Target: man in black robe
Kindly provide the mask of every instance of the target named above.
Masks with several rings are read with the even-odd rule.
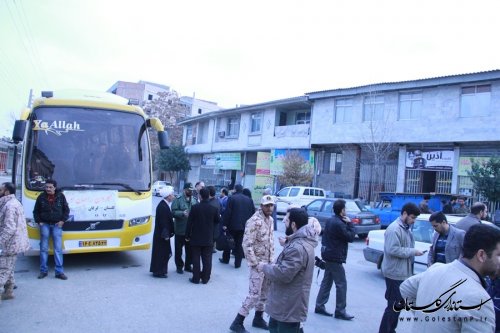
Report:
[[[158,205],[156,209],[155,226],[153,237],[152,255],[151,258],[150,270],[153,274],[153,277],[160,278],[167,278],[168,266],[168,262],[172,254],[170,239],[174,234],[173,216],[170,208],[173,201],[175,199],[173,187],[168,186],[160,191],[160,195],[164,198]]]

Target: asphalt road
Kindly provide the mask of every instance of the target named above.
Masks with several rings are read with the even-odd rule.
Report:
[[[173,259],[169,264],[169,279],[154,279],[149,272],[150,250],[110,253],[65,255],[65,271],[69,278],[66,282],[55,279],[52,269],[46,279],[38,280],[38,257],[20,257],[17,263],[15,299],[3,302],[0,306],[0,333],[55,332],[85,333],[92,332],[192,332],[229,332],[229,327],[246,295],[248,287],[248,270],[244,262],[240,269],[218,263],[220,253],[214,254],[213,270],[210,282],[206,285],[194,285],[188,282],[189,274],[176,274]],[[385,305],[385,283],[375,265],[364,260],[362,252],[364,241],[357,239],[349,247],[349,255],[346,267],[348,283],[347,311],[356,317],[349,322],[314,314],[314,303],[322,276],[316,277],[316,270],[312,286],[308,319],[305,325],[305,332],[345,332],[358,333],[377,332]],[[278,222],[279,228],[275,235],[276,256],[281,251],[277,238],[284,235],[283,225]],[[326,309],[333,311],[335,306],[335,291],[333,291]],[[264,332],[251,327],[252,313],[245,323],[245,327],[251,332]],[[403,325],[398,332],[407,331]],[[53,268],[52,256],[48,261]],[[320,245],[315,250],[320,253]],[[155,198],[155,206],[159,199]]]

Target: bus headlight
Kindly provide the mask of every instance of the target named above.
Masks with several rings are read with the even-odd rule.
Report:
[[[38,228],[38,224],[36,223],[34,219],[28,218],[26,218],[26,222],[27,226],[34,228]]]
[[[150,217],[148,216],[144,216],[146,217],[142,217],[134,218],[129,220],[129,227],[140,225],[147,223]]]

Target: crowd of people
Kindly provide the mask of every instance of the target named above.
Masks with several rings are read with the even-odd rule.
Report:
[[[487,206],[479,202],[472,205],[470,213],[454,225],[448,224],[446,216],[443,212],[435,212],[428,218],[435,231],[428,255],[428,270],[415,276],[413,270],[414,257],[423,255],[426,251],[416,250],[411,227],[421,212],[418,206],[413,203],[406,203],[402,208],[400,217],[389,226],[384,235],[384,257],[382,263],[382,271],[386,284],[385,296],[387,303],[378,332],[395,332],[400,314],[406,311],[413,315],[413,332],[496,332],[496,322],[499,317],[497,300],[500,295],[497,293],[500,262],[500,228],[483,223],[482,219],[487,215]]]
[[[275,259],[274,237],[275,223],[275,197],[268,193],[263,193],[258,210],[241,185],[237,184],[231,196],[225,188],[218,194],[213,186],[206,187],[202,181],[194,185],[185,182],[182,194],[176,197],[171,185],[161,190],[162,201],[157,205],[150,270],[154,278],[168,278],[168,261],[172,255],[171,240],[173,236],[176,273],[191,272],[189,282],[206,284],[210,281],[215,240],[221,235],[230,235],[234,240],[234,247],[225,249],[219,262],[228,265],[233,253],[235,270],[240,268],[244,258],[249,268],[249,282],[248,293],[229,328],[233,332],[248,333],[243,323],[253,310],[252,326],[273,332],[303,332],[302,325],[307,318],[313,272],[315,265],[324,269],[324,275],[315,302],[314,313],[350,322],[355,317],[347,312],[347,280],[344,266],[348,256],[348,244],[355,239],[354,228],[346,213],[346,202],[340,198],[334,202],[332,216],[322,229],[317,219],[309,217],[305,209],[291,205],[283,219],[286,237],[279,237],[280,253]],[[383,313],[378,332],[395,332],[401,313],[413,316],[413,332],[495,332],[500,285],[500,228],[483,222],[488,212],[485,204],[478,202],[473,204],[466,216],[454,225],[448,223],[446,215],[440,211],[431,213],[429,220],[435,232],[428,253],[428,270],[414,276],[414,258],[427,252],[416,248],[411,229],[416,219],[428,207],[424,201],[419,205],[409,202],[402,207],[401,214],[384,232],[384,254],[381,268],[385,280],[387,305]],[[17,255],[30,249],[23,208],[15,196],[15,186],[5,182],[0,188],[0,286],[3,286],[2,301],[14,298],[15,281],[14,271]],[[48,276],[48,244],[51,237],[54,246],[55,278],[67,280],[63,267],[62,242],[62,227],[68,218],[69,208],[63,193],[57,190],[57,182],[50,179],[36,201],[33,212],[34,219],[40,229],[40,280]],[[336,287],[334,312],[329,312],[326,307],[334,283]],[[314,256],[321,236],[321,259]],[[430,312],[438,320],[428,320]],[[269,316],[268,323],[263,317],[265,311]]]

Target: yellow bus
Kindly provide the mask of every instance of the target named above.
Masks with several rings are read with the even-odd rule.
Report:
[[[42,92],[42,98],[34,100],[32,108],[24,110],[14,128],[13,139],[20,149],[14,168],[16,185],[25,211],[32,254],[39,254],[39,229],[33,218],[33,209],[37,197],[44,189],[46,179],[54,179],[67,198],[70,209],[70,216],[63,228],[63,253],[74,253],[118,251],[149,249],[152,238],[152,174],[151,151],[147,128],[152,128],[157,131],[160,148],[167,148],[167,134],[157,118],[148,118],[140,107],[129,104],[127,99],[108,93],[72,92]]]

